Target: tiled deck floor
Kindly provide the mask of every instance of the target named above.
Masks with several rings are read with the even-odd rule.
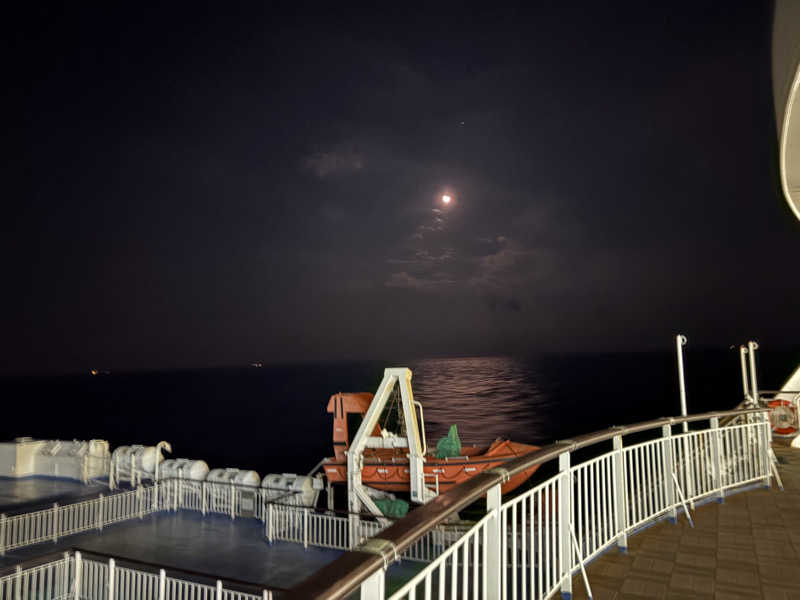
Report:
[[[781,463],[779,469],[785,488],[783,493],[776,488],[759,489],[731,495],[721,505],[714,502],[697,507],[693,514],[695,528],[691,528],[682,514],[677,525],[663,522],[629,538],[629,552],[623,554],[614,549],[602,555],[586,567],[594,598],[600,600],[623,600],[647,598],[704,598],[727,599],[741,598],[800,599],[800,450],[776,446],[775,451]],[[573,578],[574,598],[587,598],[581,574]]]

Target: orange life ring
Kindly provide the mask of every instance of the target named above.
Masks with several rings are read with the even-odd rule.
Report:
[[[769,417],[773,432],[778,435],[787,436],[794,435],[798,433],[797,421],[798,423],[796,407],[793,402],[781,399],[769,401],[768,405],[770,409]]]

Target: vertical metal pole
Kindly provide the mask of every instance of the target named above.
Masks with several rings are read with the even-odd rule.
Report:
[[[677,504],[675,490],[675,483],[673,477],[674,467],[671,425],[664,425],[662,428],[662,434],[663,454],[664,462],[663,467],[664,471],[662,481],[665,488],[665,493],[666,503],[668,507],[668,518],[673,523],[677,523],[677,515],[676,508]]]
[[[750,394],[748,373],[747,358],[748,351],[747,346],[741,345],[739,349],[740,357],[740,363],[743,389],[744,401],[752,401]]]
[[[267,506],[266,536],[269,544],[272,544],[273,540],[273,506],[270,502]]]
[[[165,600],[166,596],[166,575],[164,569],[160,569],[159,572],[159,597],[158,595],[159,600]]]
[[[73,589],[74,589],[74,600],[81,600],[82,567],[81,553],[77,550],[75,553],[75,577]]]
[[[6,545],[5,541],[6,537],[6,525],[7,517],[5,513],[1,513],[0,516],[0,556],[5,556],[5,549]]]
[[[216,587],[216,600],[223,600],[223,588],[221,580],[217,580]]]
[[[22,593],[21,589],[22,585],[22,568],[18,565],[15,570],[15,600],[22,600]]]
[[[685,383],[684,372],[683,351],[683,347],[687,342],[687,338],[679,333],[676,337],[676,347],[678,364],[679,386],[680,393],[681,413],[682,416],[687,416],[687,409]],[[688,422],[683,422],[683,430],[685,434],[688,430]]]
[[[770,488],[772,472],[771,465],[771,426],[769,421],[767,412],[760,413],[761,421],[759,424],[761,428],[760,435],[760,462],[764,478],[763,483],[766,488]]]
[[[98,503],[97,526],[98,530],[102,531],[103,527],[103,493],[99,494]]]
[[[69,552],[64,552],[63,557],[64,563],[61,575],[61,580],[60,584],[61,588],[58,598],[67,598],[69,590],[69,570],[70,556]]]
[[[756,362],[755,351],[760,346],[754,341],[749,341],[748,344],[749,355],[750,375],[752,394],[753,399],[756,405],[760,405],[760,400],[758,390],[758,386],[756,370]]]
[[[177,491],[176,508],[184,508],[183,503],[184,494],[183,481],[183,470],[181,467],[178,471],[178,479],[176,483],[177,487]]]
[[[53,532],[52,539],[55,544],[58,540],[59,526],[59,506],[57,502],[53,504]]]
[[[620,551],[627,552],[627,489],[625,467],[622,436],[618,435],[613,438],[614,459],[613,464],[615,515],[617,538],[617,544]]]
[[[202,498],[201,505],[201,515],[205,516],[207,509],[206,488],[206,484],[205,480],[201,482],[201,494]]]
[[[230,516],[233,521],[235,518],[235,488],[233,482],[231,481],[230,485],[231,493]]]
[[[363,581],[360,587],[360,600],[370,600],[383,599],[385,596],[385,570],[381,568]]]
[[[111,557],[108,562],[108,585],[107,600],[115,600],[115,560]]]
[[[304,507],[303,514],[303,521],[304,549],[308,549],[309,535],[308,527],[309,523],[309,509]]]
[[[724,498],[722,463],[722,446],[720,438],[721,434],[719,427],[719,419],[716,417],[710,419],[713,458],[712,463],[713,475],[713,479],[715,483],[717,500],[719,502],[723,502]]]
[[[573,489],[570,465],[570,452],[565,452],[559,455],[559,471],[561,475],[558,482],[558,532],[559,542],[558,553],[560,569],[559,576],[561,580],[561,594],[571,597],[572,589],[573,546],[570,531],[572,516],[572,501]]]
[[[486,554],[487,600],[500,600],[502,596],[501,584],[502,550],[504,546],[504,533],[501,529],[501,484],[498,483],[487,492],[487,513],[494,515],[486,522],[486,541],[487,545]]]

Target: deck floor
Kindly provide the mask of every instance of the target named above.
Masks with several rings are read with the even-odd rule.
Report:
[[[83,498],[94,497],[108,489],[106,485],[99,483],[90,483],[86,485],[78,481],[63,479],[40,477],[30,477],[17,479],[2,477],[0,481],[0,513],[14,514],[48,507],[55,502],[63,503],[76,502]]]
[[[779,469],[785,488],[782,493],[777,487],[748,491],[726,497],[722,505],[714,502],[699,506],[693,512],[695,527],[691,528],[682,514],[677,525],[661,522],[629,538],[628,552],[624,554],[612,549],[599,557],[587,566],[587,575],[595,600],[625,600],[647,598],[701,598],[732,599],[739,598],[800,599],[800,450],[776,446],[775,451],[781,464]],[[580,574],[573,578],[574,598],[587,598],[582,578]]]

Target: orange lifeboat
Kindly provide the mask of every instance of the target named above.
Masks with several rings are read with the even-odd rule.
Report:
[[[441,493],[486,470],[502,466],[505,462],[538,449],[539,447],[498,439],[488,446],[462,446],[460,457],[437,458],[433,453],[428,453],[423,467],[426,486]],[[325,474],[330,483],[347,483],[347,461],[345,453],[372,401],[373,395],[369,393],[340,393],[331,396],[326,411],[334,415],[333,434],[334,456],[327,459],[324,465]],[[364,485],[388,492],[407,492],[410,486],[410,471],[406,448],[366,448],[363,453],[362,481]],[[535,473],[535,466],[512,477],[502,487],[502,493],[510,493]],[[380,436],[380,426],[376,425],[372,435]]]

